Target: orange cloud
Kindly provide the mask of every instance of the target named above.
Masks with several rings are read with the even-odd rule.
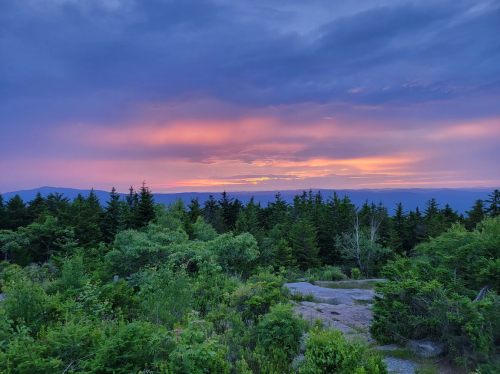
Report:
[[[429,139],[434,140],[461,139],[483,138],[488,137],[496,137],[500,136],[500,119],[496,118],[476,122],[450,126],[442,130],[437,131],[429,135]]]

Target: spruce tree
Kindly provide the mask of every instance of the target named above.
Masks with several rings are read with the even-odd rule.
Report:
[[[293,252],[293,256],[301,270],[303,270],[320,266],[320,262],[318,258],[318,254],[319,250],[317,240],[317,230],[307,218],[305,218],[292,225],[290,233],[290,242]]]
[[[293,256],[293,252],[292,248],[288,244],[288,243],[285,239],[281,239],[275,249],[274,254],[274,266],[277,271],[281,266],[287,269],[294,268],[296,264],[296,260]]]
[[[487,208],[486,211],[490,216],[494,217],[500,215],[500,190],[496,189],[492,193],[487,196],[490,198],[484,201],[490,204]]]
[[[208,200],[204,202],[202,217],[205,223],[210,225],[220,234],[224,232],[224,227],[221,216],[221,211],[220,207],[215,199],[213,195],[210,195]]]
[[[137,205],[137,209],[135,213],[135,220],[137,228],[141,228],[147,226],[149,222],[153,220],[156,216],[154,207],[155,205],[154,201],[154,197],[152,193],[147,186],[145,182],[143,182],[140,191],[139,196],[139,200]]]
[[[102,223],[102,217],[103,211],[98,198],[93,189],[92,189],[88,197],[86,198],[79,194],[74,200],[70,207],[71,215],[71,226],[74,226],[75,237],[82,246],[89,248],[95,248],[102,241],[102,233],[101,229]]]
[[[285,224],[286,220],[288,208],[288,203],[282,198],[281,193],[276,193],[274,202],[269,202],[267,208],[266,207],[267,213],[267,219],[266,226],[267,230],[270,230],[278,224]]]
[[[27,211],[31,221],[32,222],[36,221],[40,216],[43,222],[44,220],[43,216],[45,215],[47,211],[46,202],[39,191],[38,191],[34,199],[29,202],[28,204]]]
[[[196,223],[197,220],[199,216],[203,216],[203,211],[199,202],[199,198],[197,196],[196,198],[192,198],[190,199],[190,203],[188,205],[189,210],[187,215],[189,219],[192,224]]]
[[[5,204],[3,196],[0,193],[0,230],[7,229],[6,224],[7,226],[7,213]]]
[[[470,211],[466,211],[466,212],[468,216],[466,220],[465,221],[465,225],[468,230],[471,231],[475,229],[478,223],[482,221],[486,215],[486,208],[483,200],[479,199],[477,200],[476,200],[475,204]]]
[[[26,205],[23,201],[20,196],[16,194],[16,195],[9,200],[6,205],[7,215],[7,228],[14,231],[21,227],[27,226],[30,221],[27,210]]]
[[[113,242],[116,234],[119,230],[119,226],[123,224],[123,216],[122,208],[120,202],[120,195],[116,191],[115,187],[113,187],[110,193],[110,198],[104,210],[103,224],[102,231],[104,236],[104,240],[109,243]]]

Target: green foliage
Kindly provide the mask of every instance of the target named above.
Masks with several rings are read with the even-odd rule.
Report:
[[[205,223],[205,222],[201,216],[198,216],[193,226],[193,235],[196,240],[203,241],[210,241],[215,239],[218,235],[214,228],[209,224]]]
[[[387,374],[387,369],[380,356],[372,355],[364,344],[358,341],[346,339],[340,331],[335,329],[330,329],[326,331],[316,328],[310,332],[306,344],[305,360],[299,369],[299,373],[303,374],[316,373],[349,374]]]
[[[330,266],[326,266],[321,268],[315,268],[309,269],[305,272],[304,277],[308,279],[309,282],[313,283],[317,281],[342,281],[347,280],[347,276],[343,273],[339,267]]]
[[[168,369],[170,373],[200,374],[207,373],[216,373],[227,374],[230,372],[231,366],[226,359],[227,348],[219,344],[216,336],[210,334],[211,327],[209,323],[203,320],[198,319],[195,314],[190,314],[187,319],[187,323],[185,327],[178,325],[168,336],[168,344],[171,348],[168,357],[168,362],[163,367]]]
[[[498,293],[499,287],[497,263],[499,259],[500,219],[491,217],[480,224],[477,231],[469,232],[459,225],[454,225],[448,232],[417,247],[416,252],[420,255],[414,259],[400,258],[384,267],[384,275],[391,281],[377,285],[376,291],[383,296],[376,299],[374,306],[374,321],[371,327],[371,334],[383,344],[407,339],[432,339],[446,343],[451,353],[460,364],[473,366],[477,363],[485,362],[499,352],[496,343],[500,337],[500,322]],[[483,290],[481,299],[475,299],[486,284],[491,291]]]
[[[149,225],[145,231],[127,230],[116,235],[114,246],[114,250],[107,254],[106,260],[117,274],[121,276],[126,276],[136,272],[142,267],[146,265],[157,265],[167,260],[175,245],[186,243],[189,237],[182,231],[173,232],[169,230],[156,225]]]
[[[256,240],[253,236],[247,233],[239,235],[234,237],[232,233],[221,235],[206,244],[208,249],[212,251],[217,257],[218,262],[224,271],[236,274],[238,273],[247,276],[255,269],[257,258],[258,260],[259,253]]]
[[[298,351],[300,344],[299,340],[302,334],[301,322],[293,315],[291,304],[286,304],[278,304],[271,307],[269,313],[266,314],[259,323],[256,329],[259,343],[263,347],[267,350],[280,349],[284,351],[287,357],[291,360]]]
[[[148,269],[141,273],[141,279],[139,284],[141,289],[138,296],[141,301],[141,315],[147,320],[158,325],[164,325],[170,328],[176,323],[180,322],[183,318],[191,309],[191,305],[194,299],[194,294],[195,290],[192,286],[185,270],[181,269],[175,273],[169,266],[163,266],[158,269]]]
[[[352,268],[351,271],[351,279],[358,280],[363,278],[363,277],[360,270],[357,268]]]
[[[39,282],[32,280],[26,272],[21,272],[5,283],[2,289],[5,297],[2,307],[5,311],[6,318],[14,321],[16,325],[24,325],[34,331],[39,330],[43,324],[51,320],[54,312],[52,298],[47,295]]]
[[[250,279],[246,284],[240,286],[231,296],[232,305],[241,315],[245,322],[257,322],[259,317],[264,315],[269,312],[270,308],[280,302],[286,300],[283,296],[281,287],[283,283],[282,279],[268,272],[264,272]]]

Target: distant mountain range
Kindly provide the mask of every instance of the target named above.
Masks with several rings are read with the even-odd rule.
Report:
[[[427,201],[434,197],[442,208],[447,204],[460,213],[464,213],[471,208],[477,199],[486,200],[494,188],[445,189],[424,189],[415,188],[411,189],[374,189],[352,190],[335,190],[342,198],[345,194],[358,206],[363,204],[366,200],[378,204],[381,200],[391,213],[397,203],[402,202],[406,210],[413,210],[418,206],[422,211]],[[31,201],[39,190],[43,196],[56,192],[61,193],[72,199],[80,193],[86,197],[91,190],[82,190],[69,188],[49,187],[43,187],[34,189],[10,192],[2,194],[6,201],[17,194],[26,202]],[[193,198],[199,197],[201,204],[212,194],[218,200],[220,196],[220,192],[207,193],[203,192],[187,192],[183,193],[154,193],[155,202],[168,204],[179,197],[188,202]],[[264,207],[270,201],[274,200],[278,191],[254,191],[250,192],[228,192],[229,197],[237,198],[246,204],[253,195],[256,202],[260,202]],[[282,196],[286,201],[291,202],[296,194],[301,194],[303,190],[280,191]],[[94,190],[104,206],[109,197],[109,191]],[[333,190],[320,190],[325,198],[333,195]],[[313,192],[319,191],[313,188]],[[127,194],[119,194],[124,196]]]

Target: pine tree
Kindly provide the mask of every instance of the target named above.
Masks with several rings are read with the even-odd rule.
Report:
[[[39,191],[38,191],[35,198],[28,203],[27,211],[31,221],[32,222],[36,221],[39,217],[41,217],[41,221],[45,221],[43,217],[47,212],[46,202]]]
[[[126,204],[125,217],[126,227],[129,229],[134,229],[138,228],[136,219],[139,202],[139,197],[138,193],[134,189],[132,184],[129,189],[129,194],[125,198]]]
[[[7,213],[5,204],[3,196],[0,193],[0,230],[7,229]]]
[[[292,225],[290,233],[290,242],[293,252],[293,256],[296,261],[298,266],[303,270],[320,266],[320,262],[318,258],[318,254],[319,250],[317,242],[317,230],[307,219],[303,219]]]
[[[70,208],[72,221],[70,225],[74,227],[75,237],[82,246],[89,248],[94,248],[102,241],[102,233],[101,231],[103,211],[98,198],[93,189],[92,189],[88,197],[84,198],[81,194],[75,198]]]
[[[67,223],[72,217],[67,217],[70,205],[70,201],[69,197],[65,197],[64,194],[56,192],[57,193],[51,193],[47,195],[45,203],[47,208],[48,213],[52,216],[61,220],[61,222]]]
[[[210,195],[208,201],[207,199],[204,203],[202,217],[204,222],[212,226],[219,234],[224,232],[224,227],[221,216],[221,210],[218,204],[213,195]]]
[[[486,215],[486,208],[483,200],[479,199],[477,200],[476,200],[475,204],[470,211],[466,211],[468,217],[465,221],[466,228],[470,231],[474,230],[476,228],[477,224],[483,220]]]
[[[236,234],[239,234],[247,232],[253,235],[259,244],[260,245],[263,239],[263,231],[260,224],[258,217],[258,213],[260,206],[254,203],[254,197],[252,197],[249,202],[244,209],[239,212],[237,221],[236,222],[234,230]]]
[[[23,201],[20,196],[16,194],[16,195],[9,200],[6,205],[7,215],[7,228],[14,231],[21,227],[27,226],[30,220],[28,214],[27,210],[26,205]]]
[[[203,212],[200,205],[198,196],[195,198],[191,198],[190,200],[190,204],[188,204],[189,211],[188,212],[188,217],[191,223],[193,224],[197,222],[198,217],[203,216]]]
[[[426,202],[426,208],[424,212],[425,218],[425,219],[429,221],[439,213],[439,209],[438,208],[439,204],[437,203],[435,198],[431,198],[430,200]]]
[[[492,193],[488,195],[489,199],[484,201],[490,204],[487,208],[486,211],[490,216],[494,217],[500,215],[500,190],[496,189]]]
[[[281,239],[275,249],[274,264],[275,269],[277,270],[281,267],[288,269],[295,267],[296,261],[293,256],[293,252],[292,248],[288,244],[288,243],[285,239]]]
[[[153,195],[147,186],[145,182],[143,182],[140,191],[139,195],[139,199],[135,216],[136,227],[141,228],[147,226],[149,222],[155,219],[154,199]]]
[[[282,198],[281,193],[278,192],[275,196],[275,201],[269,202],[266,208],[266,217],[265,224],[267,230],[270,230],[278,224],[285,224],[286,220],[288,208],[288,203]]]
[[[221,198],[218,203],[221,209],[221,215],[224,233],[225,232],[234,230],[236,222],[238,218],[239,213],[242,208],[242,203],[237,199],[229,198],[225,190],[222,194]]]
[[[120,195],[116,191],[115,187],[113,187],[110,193],[110,198],[104,210],[103,225],[102,230],[104,237],[105,241],[109,243],[113,242],[116,235],[119,230],[119,226],[123,225],[124,220],[122,216],[123,215],[122,208],[120,202]]]

